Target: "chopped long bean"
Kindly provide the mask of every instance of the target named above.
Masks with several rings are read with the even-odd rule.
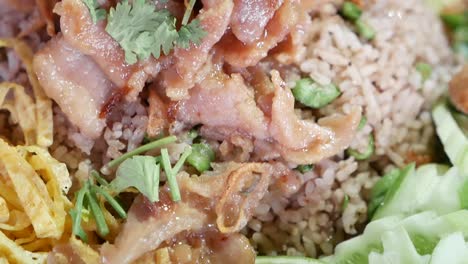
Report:
[[[362,11],[360,7],[354,3],[349,1],[345,1],[342,6],[340,12],[341,15],[345,18],[353,22],[359,19],[362,13]]]
[[[359,35],[366,40],[371,40],[375,37],[376,33],[376,32],[373,27],[366,23],[361,20],[357,20],[355,23],[356,27],[356,29]]]
[[[208,144],[204,143],[200,143],[198,144],[193,144],[192,147],[192,152],[187,158],[187,162],[201,173],[211,168],[211,162],[214,161],[215,157],[215,153],[214,152]]]
[[[337,86],[331,83],[327,85],[321,85],[316,82],[310,78],[304,78],[298,81],[297,80],[295,87],[291,90],[296,100],[300,102],[304,105],[313,108],[320,108],[330,103],[340,95],[341,93]]]
[[[352,156],[357,160],[365,160],[367,159],[373,154],[375,146],[374,145],[374,137],[371,135],[369,136],[368,145],[365,151],[363,152],[362,153],[357,150],[349,148],[347,151],[348,155]]]

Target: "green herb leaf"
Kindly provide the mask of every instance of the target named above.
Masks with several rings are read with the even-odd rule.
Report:
[[[333,84],[324,85],[320,85],[310,78],[304,78],[296,82],[296,86],[291,90],[296,100],[309,107],[314,108],[320,108],[330,103],[340,95],[341,93],[337,86]]]
[[[193,144],[192,147],[192,153],[188,156],[187,161],[187,162],[201,173],[211,168],[211,162],[215,160],[215,153],[208,144],[204,143],[201,143],[197,144]]]
[[[415,68],[420,74],[423,80],[424,81],[430,78],[430,77],[432,73],[432,66],[426,63],[417,63],[415,66]]]
[[[106,11],[103,9],[101,9],[97,1],[98,0],[82,0],[84,4],[88,7],[90,14],[91,17],[93,22],[96,23],[97,21],[105,19],[106,15]]]
[[[200,22],[198,19],[194,19],[187,25],[182,26],[180,29],[178,33],[178,38],[176,42],[178,47],[185,49],[189,48],[190,41],[191,42],[195,44],[198,45],[200,44],[202,39],[207,35],[207,32],[200,26]]]
[[[174,49],[176,42],[179,47],[187,48],[191,42],[198,44],[207,33],[200,27],[200,23],[196,20],[187,25],[184,24],[178,33],[176,26],[176,18],[166,9],[156,10],[154,5],[143,0],[136,0],[131,4],[125,0],[110,10],[106,30],[120,45],[125,52],[126,63],[133,64],[140,60],[148,59],[151,55],[158,59],[163,52],[166,56]]]
[[[110,184],[109,188],[114,192],[118,193],[130,187],[134,187],[147,197],[151,202],[155,202],[159,200],[159,187],[160,165],[155,163],[154,157],[148,156],[134,156],[134,157],[127,159],[121,164],[117,170],[115,179]]]
[[[115,8],[111,8],[108,18],[108,23],[105,30],[117,41],[124,50],[127,63],[133,64],[140,60],[147,59],[151,54],[157,58],[160,56],[161,47],[167,55],[172,48],[177,37],[177,33],[175,25],[175,18],[166,10],[155,10],[155,6],[151,3],[148,3],[144,0],[136,0],[130,5],[127,0],[118,3]]]

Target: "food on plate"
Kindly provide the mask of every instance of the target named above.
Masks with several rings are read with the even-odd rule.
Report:
[[[463,1],[419,0],[344,1],[340,0],[118,0],[0,0],[0,263],[250,263],[264,264],[312,263],[464,263],[468,256],[468,116],[468,66],[464,63],[468,57],[468,8]]]

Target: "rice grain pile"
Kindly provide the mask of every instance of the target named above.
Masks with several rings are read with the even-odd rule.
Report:
[[[431,160],[431,149],[434,132],[430,115],[430,105],[441,95],[456,68],[457,60],[453,56],[438,17],[418,0],[386,0],[373,3],[365,8],[362,19],[376,30],[376,37],[370,42],[360,39],[352,26],[338,15],[337,5],[326,4],[321,7],[320,11],[312,16],[310,25],[306,29],[306,43],[303,54],[295,61],[302,75],[292,77],[291,88],[298,77],[309,77],[322,84],[334,83],[339,86],[342,96],[330,105],[320,110],[323,115],[344,111],[355,105],[361,106],[368,121],[360,131],[351,147],[362,151],[366,149],[371,133],[375,139],[375,153],[369,160],[358,161],[343,154],[316,164],[314,171],[293,175],[299,182],[299,192],[287,197],[275,191],[275,186],[270,186],[270,191],[256,211],[255,217],[249,224],[245,232],[250,235],[251,240],[261,254],[274,255],[278,254],[316,256],[333,253],[333,246],[348,235],[356,234],[358,227],[366,221],[367,209],[366,197],[379,176],[395,166],[402,166],[410,162],[424,163]],[[425,81],[415,68],[416,63],[426,63],[432,65],[432,75]]]

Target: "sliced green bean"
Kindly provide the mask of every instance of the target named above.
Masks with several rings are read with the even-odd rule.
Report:
[[[375,37],[376,33],[376,32],[373,27],[369,25],[361,20],[357,20],[355,23],[356,27],[356,29],[359,35],[366,40],[371,40]]]
[[[352,156],[357,160],[365,160],[369,158],[370,158],[374,151],[375,146],[374,145],[374,137],[371,135],[369,136],[368,145],[365,151],[362,153],[354,149],[349,148],[347,151],[348,155]]]
[[[303,174],[312,170],[313,170],[314,166],[313,164],[309,164],[305,165],[299,165],[296,167],[296,171],[297,170]]]
[[[362,13],[362,12],[361,8],[354,3],[349,1],[345,1],[342,6],[340,10],[340,14],[345,18],[353,22],[359,19]]]
[[[192,150],[191,154],[187,157],[187,162],[201,173],[211,168],[211,162],[214,161],[215,157],[215,153],[214,152],[208,144],[204,143],[200,143],[196,144],[192,144]]]
[[[341,93],[337,86],[333,84],[324,85],[320,85],[310,78],[304,78],[298,81],[297,80],[295,87],[291,90],[296,100],[300,102],[304,105],[313,108],[319,108],[323,107],[327,105],[337,98]]]
[[[420,74],[423,80],[424,81],[430,78],[430,77],[432,73],[432,66],[426,63],[417,63],[415,66],[415,68]]]

